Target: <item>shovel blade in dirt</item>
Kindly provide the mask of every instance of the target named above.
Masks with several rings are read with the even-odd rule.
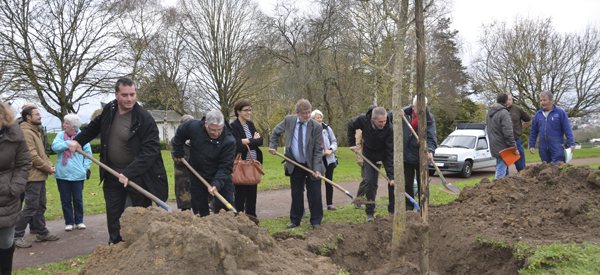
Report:
[[[460,195],[460,189],[456,186],[451,183],[447,183],[443,175],[439,169],[435,161],[431,160],[431,164],[433,165],[437,172],[442,182],[444,188],[440,187],[440,190],[452,195]]]

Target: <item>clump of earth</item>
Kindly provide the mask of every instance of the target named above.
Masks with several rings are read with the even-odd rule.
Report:
[[[432,274],[515,274],[527,264],[526,259],[517,259],[510,248],[495,247],[484,241],[505,241],[508,247],[517,242],[523,242],[532,247],[554,243],[596,243],[600,241],[600,170],[566,165],[541,164],[528,167],[519,173],[491,181],[486,178],[474,187],[466,187],[456,200],[446,205],[430,206],[428,224],[423,223],[420,213],[406,212],[405,235],[400,239],[397,247],[392,247],[393,216],[377,216],[374,223],[324,223],[321,228],[309,232],[302,237],[282,232],[270,236],[245,217],[226,213],[200,218],[189,213],[169,213],[156,209],[128,208],[122,217],[121,232],[127,242],[107,247],[99,247],[80,273],[85,274],[329,274],[338,274],[342,271],[352,274],[421,274],[420,267],[423,242],[427,237],[425,233],[429,228],[429,267]]]

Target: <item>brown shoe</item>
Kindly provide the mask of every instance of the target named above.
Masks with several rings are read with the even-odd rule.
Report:
[[[52,241],[56,241],[60,239],[57,235],[55,235],[49,234],[45,236],[40,236],[42,235],[37,234],[35,240],[35,242]]]

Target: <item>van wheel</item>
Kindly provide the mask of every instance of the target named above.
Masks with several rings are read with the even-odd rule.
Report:
[[[466,161],[460,174],[462,176],[460,177],[469,178],[471,176],[472,170],[472,162],[470,161]]]
[[[429,176],[433,176],[435,174],[436,170],[430,170],[432,169],[428,170]]]

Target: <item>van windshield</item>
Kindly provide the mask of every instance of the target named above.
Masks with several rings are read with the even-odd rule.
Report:
[[[476,137],[472,136],[448,136],[440,145],[440,147],[457,148],[462,148],[471,149],[475,147]]]

